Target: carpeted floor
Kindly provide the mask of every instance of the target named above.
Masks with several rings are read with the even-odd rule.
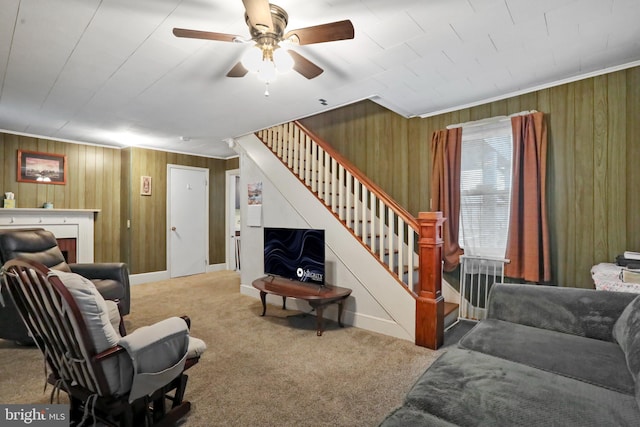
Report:
[[[412,343],[352,327],[340,328],[335,322],[325,321],[326,331],[322,337],[316,337],[314,317],[270,305],[263,319],[260,300],[239,294],[239,276],[234,272],[224,271],[146,284],[132,287],[132,313],[124,320],[129,331],[174,315],[188,314],[192,320],[191,334],[204,340],[209,347],[199,364],[190,369],[186,398],[193,403],[192,411],[181,425],[190,427],[221,426],[376,426],[391,410],[400,405],[408,390],[439,353],[416,346]],[[50,388],[43,394],[45,374],[42,357],[37,349],[18,346],[0,339],[0,403],[46,403]]]

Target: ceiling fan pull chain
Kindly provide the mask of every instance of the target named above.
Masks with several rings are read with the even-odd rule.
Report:
[[[265,82],[265,90],[264,95],[265,97],[269,97],[269,82],[267,82],[269,81]]]

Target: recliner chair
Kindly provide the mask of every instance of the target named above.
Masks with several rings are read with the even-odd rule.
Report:
[[[46,381],[69,395],[71,425],[78,426],[101,422],[108,425],[124,427],[174,425],[189,412],[191,404],[183,398],[188,378],[184,371],[195,364],[206,349],[206,344],[201,340],[191,337],[189,332],[190,320],[186,317],[172,317],[126,334],[115,302],[104,299],[89,280],[75,273],[51,270],[34,261],[15,259],[4,264],[0,271],[0,275],[14,304],[43,354],[51,373]]]
[[[40,228],[32,229],[10,229],[0,230],[0,265],[10,260],[18,258],[35,261],[55,270],[76,273],[92,281],[101,295],[107,300],[117,301],[121,316],[130,313],[130,288],[128,267],[125,263],[90,263],[68,264],[65,260],[54,235],[49,231]],[[21,319],[6,289],[2,289],[0,295],[0,338],[11,340],[24,344],[32,344],[33,340]]]

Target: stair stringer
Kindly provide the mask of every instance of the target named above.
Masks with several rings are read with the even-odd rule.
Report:
[[[334,215],[255,135],[251,134],[235,140],[241,155],[241,183],[244,175],[243,164],[248,159],[260,169],[269,182],[308,227],[325,229],[326,255],[328,263],[335,262],[334,271],[335,277],[328,277],[330,284],[353,289],[352,297],[345,306],[345,324],[350,322],[355,326],[415,342],[416,301],[412,293],[402,286],[362,243]],[[245,243],[248,233],[243,230],[242,270],[241,279],[242,284],[241,293],[257,296],[257,292],[250,284],[261,273],[255,269],[247,272],[245,258]],[[266,226],[280,226],[283,224],[267,224],[269,201],[265,193],[262,207]],[[253,261],[262,256],[254,248]],[[263,188],[268,192],[269,186],[263,184]],[[255,230],[246,230],[253,233],[256,238]],[[287,221],[292,225],[296,221]]]

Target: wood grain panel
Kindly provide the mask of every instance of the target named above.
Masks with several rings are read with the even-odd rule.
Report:
[[[594,203],[593,207],[594,219],[594,233],[593,237],[594,259],[608,259],[608,234],[609,220],[607,214],[607,208],[609,204],[607,188],[608,177],[608,155],[609,151],[608,140],[608,96],[607,75],[594,77],[593,122],[594,160],[593,171],[593,195]]]
[[[117,149],[105,148],[67,143],[38,138],[8,134],[0,134],[3,148],[0,152],[0,160],[3,164],[2,183],[3,191],[13,191],[16,195],[17,207],[28,208],[41,207],[47,201],[52,202],[55,208],[72,209],[100,209],[101,213],[96,217],[95,233],[94,258],[96,262],[121,262],[119,228],[120,214],[119,209],[121,196],[119,176],[114,179],[112,170],[119,174],[120,161]],[[17,156],[18,149],[40,151],[66,155],[68,172],[66,185],[54,185],[27,183],[18,183],[16,178]]]
[[[607,128],[607,164],[608,178],[606,188],[607,196],[606,213],[608,225],[607,240],[608,251],[605,258],[599,259],[614,259],[616,255],[623,252],[626,248],[627,225],[626,220],[626,199],[625,184],[627,180],[627,171],[626,156],[627,152],[626,135],[627,130],[625,125],[627,114],[626,103],[627,99],[626,84],[626,73],[614,73],[607,76],[607,103],[608,107]]]
[[[429,210],[429,170],[428,145],[433,132],[448,125],[533,109],[545,112],[549,135],[548,172],[548,211],[551,235],[553,283],[565,286],[592,287],[589,269],[596,263],[610,261],[625,250],[640,250],[640,193],[631,183],[640,182],[640,119],[640,66],[479,106],[422,119],[404,119],[370,101],[365,101],[302,120],[304,125],[330,143],[411,213]],[[387,161],[393,162],[392,170],[406,169],[407,178],[394,181],[379,170],[388,170]],[[402,155],[385,158],[387,147],[381,148],[379,144],[391,144],[397,154],[407,146],[408,162],[402,163]],[[376,137],[381,128],[391,141]],[[389,131],[384,128],[385,123],[392,123],[398,129]]]
[[[576,171],[587,171],[591,173],[576,173],[575,190],[576,228],[576,260],[574,274],[577,281],[586,281],[594,256],[594,174],[594,131],[593,127],[594,113],[594,83],[593,79],[576,82],[576,94],[581,94],[574,99],[574,106],[576,113],[574,135],[576,143],[575,155]]]
[[[225,201],[225,170],[238,168],[239,159],[221,160],[135,148],[117,149],[79,144],[74,144],[9,134],[0,133],[0,160],[4,166],[0,178],[2,192],[13,191],[16,195],[18,207],[40,207],[46,201],[52,201],[56,208],[101,209],[95,220],[95,262],[128,262],[132,274],[166,270],[166,166],[171,158],[173,163],[210,168],[210,264],[225,263],[225,235],[224,229]],[[16,182],[17,149],[52,152],[66,155],[68,170],[67,184],[63,186]],[[142,175],[153,176],[153,193],[151,197],[140,196],[140,179]],[[131,229],[127,229],[127,219],[131,219]]]
[[[167,165],[171,164],[209,169],[209,264],[226,263],[225,203],[226,169],[238,169],[238,159],[230,160],[221,160],[181,154],[134,148],[132,152],[132,195],[131,260],[132,272],[141,273],[166,270],[167,249],[166,232],[168,226],[166,211]],[[140,179],[143,175],[152,177],[152,196],[140,196]]]
[[[627,92],[626,113],[626,135],[627,147],[626,164],[627,166],[625,179],[626,189],[627,211],[626,219],[627,225],[627,240],[626,245],[629,250],[636,251],[640,251],[640,192],[638,191],[636,183],[640,182],[640,145],[640,67],[636,67],[627,73],[626,88]]]

